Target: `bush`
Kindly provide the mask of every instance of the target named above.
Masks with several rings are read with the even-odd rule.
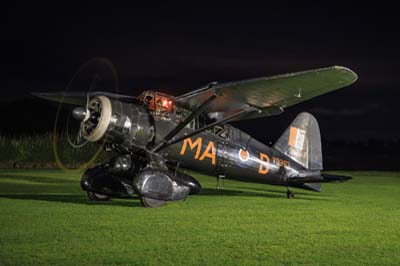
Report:
[[[13,138],[9,137],[0,136],[0,162],[13,163],[46,163],[55,161],[54,150],[52,142],[52,135],[49,133],[41,135],[20,137]],[[60,136],[56,145],[61,162],[71,164],[87,162],[101,147],[99,144],[89,143],[80,149],[76,149],[70,146],[65,136]],[[112,154],[102,151],[101,151],[95,162],[101,162],[108,161],[111,155]]]

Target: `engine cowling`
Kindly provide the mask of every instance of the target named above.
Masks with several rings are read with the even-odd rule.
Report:
[[[187,174],[177,171],[173,177],[172,175],[172,178],[181,184],[182,184],[190,188],[190,193],[188,194],[198,194],[202,188],[200,183],[193,177]]]
[[[169,201],[183,200],[189,195],[191,188],[173,178],[174,173],[167,171],[157,169],[147,168],[142,171],[135,176],[133,184],[135,189],[136,193],[143,197],[146,197],[158,200]]]
[[[140,149],[144,149],[149,142],[154,138],[154,126],[151,120],[147,107],[139,103],[122,102],[105,96],[96,96],[89,101],[86,112],[88,114],[83,121],[82,136],[87,140],[91,142],[95,142],[99,141],[117,146],[130,151]]]

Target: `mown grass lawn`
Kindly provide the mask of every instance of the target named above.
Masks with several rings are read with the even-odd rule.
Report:
[[[51,170],[0,170],[0,265],[224,265],[400,265],[400,174],[383,172],[341,172],[354,177],[352,181],[341,184],[324,184],[322,193],[295,190],[297,199],[291,200],[285,199],[285,188],[226,180],[224,192],[215,191],[215,178],[196,174],[204,189],[201,194],[192,196],[183,202],[171,203],[164,207],[156,209],[142,208],[138,199],[118,199],[105,203],[94,203],[89,201],[79,187],[80,175]]]

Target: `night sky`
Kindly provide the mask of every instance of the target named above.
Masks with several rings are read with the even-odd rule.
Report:
[[[256,6],[244,0],[237,6],[232,4],[202,6],[188,1],[186,5],[166,3],[162,5],[113,7],[111,0],[106,6],[98,3],[86,4],[41,4],[33,0],[31,4],[21,3],[2,8],[7,12],[3,17],[1,39],[1,74],[0,85],[3,105],[8,101],[21,99],[33,91],[62,91],[79,66],[94,57],[106,57],[116,66],[120,82],[119,89],[123,94],[138,95],[143,89],[155,89],[177,95],[202,86],[212,81],[230,81],[337,65],[342,65],[353,69],[359,76],[359,80],[349,87],[288,109],[282,116],[244,122],[236,125],[264,142],[275,139],[300,111],[309,111],[319,119],[323,139],[360,140],[373,138],[390,140],[399,138],[398,107],[399,98],[400,40],[397,7],[381,1],[372,4],[331,1],[327,4],[309,4],[299,1],[295,4],[270,5]]]

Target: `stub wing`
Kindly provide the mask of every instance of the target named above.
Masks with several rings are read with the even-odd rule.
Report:
[[[190,109],[194,110],[210,97],[214,94],[218,95],[217,99],[210,105],[207,111],[210,117],[226,117],[231,114],[250,107],[255,107],[260,111],[247,114],[236,119],[241,120],[276,115],[282,113],[284,108],[291,106],[326,93],[330,92],[349,85],[356,81],[357,75],[351,70],[347,68],[339,66],[331,67],[274,76],[258,78],[218,84],[211,84],[204,88],[199,89],[177,97],[176,101]]]

